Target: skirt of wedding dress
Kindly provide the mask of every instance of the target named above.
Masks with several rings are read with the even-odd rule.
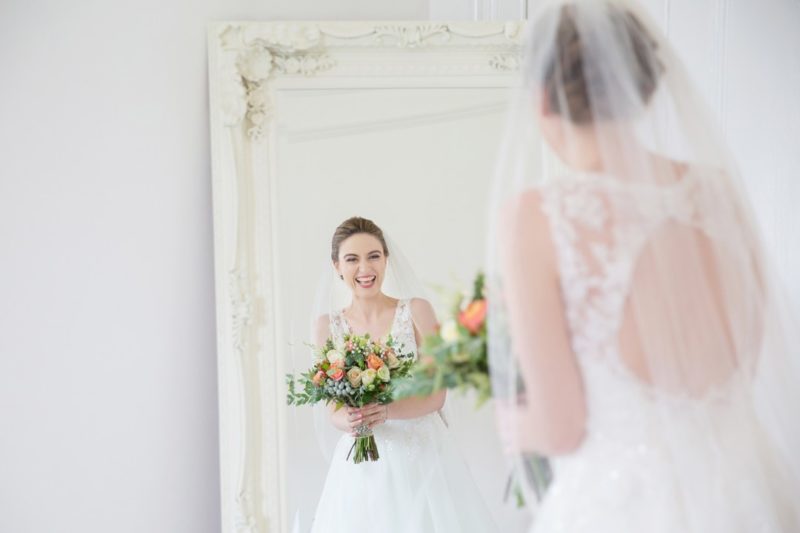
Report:
[[[353,436],[343,435],[337,444],[311,529],[312,533],[351,533],[370,532],[393,533],[483,533],[496,531],[489,511],[483,500],[465,462],[459,453],[438,412],[414,420],[393,420],[376,427],[374,433],[380,456],[378,461],[355,464],[347,456],[353,442]]]
[[[642,418],[620,419],[617,424],[610,423],[591,428],[586,440],[574,454],[553,460],[554,480],[534,518],[532,533],[788,533],[800,530],[800,515],[789,479],[750,409],[733,405],[717,410],[717,417],[702,416],[699,421],[714,420],[715,425],[701,426],[689,413],[681,413],[677,407],[673,416],[647,415],[641,406]]]

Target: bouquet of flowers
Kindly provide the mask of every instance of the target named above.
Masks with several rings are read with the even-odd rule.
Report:
[[[423,351],[427,356],[412,369],[411,379],[404,382],[397,392],[398,397],[421,396],[428,395],[443,389],[455,389],[465,392],[472,389],[477,395],[477,408],[491,397],[491,388],[487,352],[487,338],[486,327],[487,303],[484,294],[484,276],[479,273],[474,282],[471,294],[457,294],[452,309],[452,317],[444,321],[438,333],[425,338]]]
[[[408,375],[414,359],[413,354],[402,353],[402,346],[397,346],[390,335],[384,343],[371,339],[369,334],[363,336],[345,335],[341,345],[337,345],[330,337],[322,347],[313,347],[315,354],[315,363],[308,371],[300,375],[299,381],[300,389],[296,390],[296,379],[292,374],[287,375],[287,404],[292,405],[314,404],[322,401],[335,404],[337,410],[344,406],[361,407],[373,403],[387,404],[392,401],[394,389],[400,379]],[[366,424],[356,428],[357,435],[348,456],[352,454],[354,463],[378,460],[379,455],[372,431]]]
[[[492,395],[489,372],[486,323],[487,319],[487,301],[485,295],[485,277],[480,272],[474,280],[471,294],[459,293],[454,297],[451,317],[444,322],[439,332],[425,339],[423,352],[429,355],[412,368],[409,379],[403,381],[394,393],[396,398],[430,395],[443,389],[454,389],[463,392],[471,390],[477,394],[476,408],[482,406]],[[522,475],[538,499],[542,498],[552,476],[549,462],[546,458],[531,454],[522,457]],[[518,507],[524,505],[523,493],[517,476],[512,471],[506,486],[506,500],[513,489]]]

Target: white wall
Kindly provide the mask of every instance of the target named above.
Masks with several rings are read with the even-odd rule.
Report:
[[[105,2],[3,0],[0,4],[0,533],[126,533],[198,533],[219,531],[216,365],[206,73],[205,23],[215,19],[418,19],[427,17],[427,3],[420,1],[362,0],[233,0]]]
[[[695,83],[717,116],[739,165],[767,243],[795,303],[800,305],[800,237],[795,229],[800,225],[800,211],[796,208],[800,199],[800,67],[800,0],[703,0],[642,0],[657,20],[668,28],[670,39],[687,65]]]
[[[0,7],[0,533],[100,532],[201,533],[219,530],[210,188],[205,77],[205,22],[214,19],[423,19],[429,15],[427,0],[233,0],[102,2],[3,0]],[[746,172],[775,248],[788,241],[800,213],[793,205],[798,196],[800,96],[800,2],[789,0],[730,0],[727,124],[729,136]],[[780,246],[781,263],[789,274],[800,268],[800,251]],[[672,28],[695,19],[688,0],[679,4]],[[688,55],[705,49],[702,38],[688,49]]]
[[[727,62],[725,72],[726,90],[724,104],[725,129],[733,150],[739,160],[768,244],[772,250],[796,305],[800,306],[800,227],[800,102],[800,0],[771,0],[763,3],[744,0],[732,0],[729,14]]]

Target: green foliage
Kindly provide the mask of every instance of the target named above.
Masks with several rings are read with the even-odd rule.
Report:
[[[473,283],[473,293],[472,300],[475,301],[485,299],[484,289],[485,287],[485,277],[483,273],[479,272],[476,276],[476,278]]]
[[[287,391],[287,405],[298,405],[313,404],[324,399],[319,388],[315,386],[311,380],[314,375],[310,372],[301,375],[300,382],[303,389],[296,391],[295,377],[291,374],[286,375]]]
[[[491,388],[488,363],[486,328],[485,322],[473,333],[459,321],[463,309],[476,302],[484,302],[484,275],[480,272],[474,281],[471,299],[467,300],[460,294],[455,297],[452,315],[445,323],[443,330],[425,339],[422,347],[420,360],[412,368],[409,379],[398,385],[394,398],[430,395],[444,389],[458,390],[462,393],[473,391],[476,395],[476,407],[482,406],[491,396]]]

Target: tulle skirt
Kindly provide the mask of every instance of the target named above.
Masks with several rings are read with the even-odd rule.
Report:
[[[797,496],[767,437],[762,434],[755,419],[751,424],[741,424],[752,415],[742,408],[725,414],[732,422],[725,431],[718,428],[701,428],[689,423],[656,426],[643,422],[622,431],[606,431],[597,427],[574,454],[553,460],[554,481],[535,515],[531,533],[785,533],[800,531],[800,514],[792,499]],[[683,443],[680,451],[674,442]]]
[[[337,444],[311,529],[312,533],[358,533],[362,532],[401,533],[483,533],[497,531],[492,518],[468,469],[439,414],[435,413],[414,420],[392,420],[375,428],[374,433],[380,456],[378,461],[355,464],[347,456],[353,442],[353,436],[343,435]]]

